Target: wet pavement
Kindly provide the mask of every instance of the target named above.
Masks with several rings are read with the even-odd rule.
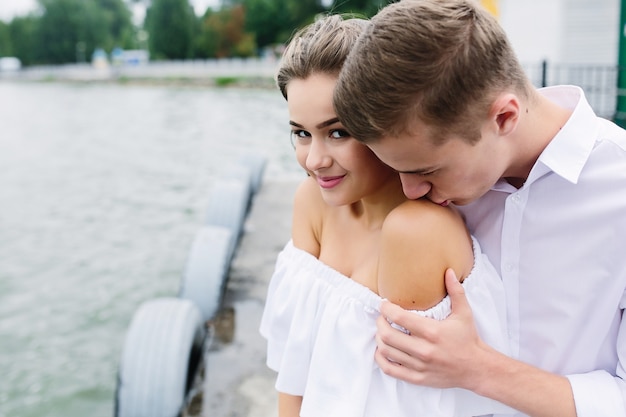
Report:
[[[265,364],[266,343],[259,333],[259,327],[269,281],[273,272],[276,258],[290,236],[292,200],[298,182],[291,180],[284,182],[264,182],[254,197],[252,206],[245,223],[243,235],[232,263],[221,312],[211,326],[215,331],[212,341],[207,347],[201,385],[203,394],[198,396],[186,415],[208,417],[277,417],[277,395],[274,388],[275,374]]]

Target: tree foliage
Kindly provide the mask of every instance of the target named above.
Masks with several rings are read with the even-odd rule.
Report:
[[[246,17],[245,22],[245,30],[256,35],[257,46],[261,48],[270,45],[287,41],[294,29],[311,22],[317,14],[324,12],[326,8],[322,5],[322,0],[225,0],[222,8],[241,6],[244,8]]]
[[[295,30],[313,21],[316,16],[322,13],[349,13],[366,17],[372,17],[381,7],[398,0],[333,0],[329,7],[325,6],[326,2],[319,0],[224,0],[221,8],[233,7],[240,4],[246,9],[246,17],[245,30],[256,35],[257,44],[259,48],[288,41]]]
[[[71,62],[86,62],[97,47],[103,47],[109,35],[105,20],[101,18],[102,14],[95,2],[79,0],[40,0],[44,10],[38,26],[38,38],[42,43],[37,55],[45,62],[56,64]]]
[[[4,50],[0,51],[0,55],[12,54],[20,59],[24,65],[41,64],[59,64],[73,62],[88,61],[96,48],[111,50],[114,46],[131,47],[136,44],[130,10],[124,0],[38,0],[40,9],[37,13],[14,18],[8,25],[10,51]],[[5,43],[0,39],[0,44]]]
[[[160,59],[182,59],[191,58],[193,53],[193,48],[194,30],[196,26],[196,18],[193,9],[188,0],[153,0],[152,4],[147,10],[145,26],[149,34],[149,47],[151,56]]]
[[[247,57],[255,55],[256,51],[256,46],[254,34],[246,32],[244,28],[245,18],[245,11],[243,6],[239,5],[231,8],[224,8],[216,12],[208,11],[203,18],[197,44],[197,56],[205,58],[214,57],[218,58],[231,57]]]
[[[105,50],[110,50],[117,46],[125,49],[135,48],[137,44],[135,37],[135,29],[133,26],[131,13],[126,3],[122,0],[96,0],[101,12],[101,19],[104,20],[107,29],[107,42],[104,42],[102,46]]]
[[[10,34],[10,28],[8,24],[4,22],[0,21],[0,56],[9,56],[13,55],[12,50],[12,42]]]
[[[9,26],[12,45],[12,55],[20,59],[23,65],[31,65],[46,62],[37,57],[38,43],[38,19],[32,16],[17,17],[12,20]]]
[[[349,1],[341,0],[333,0],[330,10],[333,13],[346,13],[369,17],[373,16],[375,14],[383,7],[388,4],[396,2],[400,0],[347,0]]]
[[[97,47],[109,52],[115,47],[126,49],[136,48],[144,42],[138,42],[137,35],[141,28],[133,25],[129,4],[136,3],[147,5],[147,12],[143,28],[148,34],[147,46],[153,59],[178,59],[224,57],[238,56],[243,57],[259,54],[262,49],[287,42],[295,30],[313,21],[321,13],[349,13],[370,17],[392,0],[222,0],[219,7],[207,9],[202,17],[196,16],[189,0],[38,0],[40,10],[27,16],[16,17],[10,23],[0,22],[0,56],[12,55],[18,57],[24,65],[53,64],[88,61]]]

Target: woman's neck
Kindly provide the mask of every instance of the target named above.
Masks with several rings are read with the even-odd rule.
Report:
[[[358,218],[370,230],[380,229],[384,220],[392,210],[407,199],[402,190],[402,186],[399,177],[394,176],[374,193],[365,197],[359,201],[351,205],[350,209],[353,215]]]

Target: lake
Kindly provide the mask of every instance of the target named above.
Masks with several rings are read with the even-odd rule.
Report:
[[[289,140],[288,114],[285,101],[277,90],[172,86],[149,86],[106,84],[27,83],[0,81],[0,376],[0,417],[112,417],[116,373],[126,330],[137,307],[145,300],[161,296],[176,295],[188,252],[195,233],[203,221],[209,187],[214,177],[248,151],[266,156],[265,180],[301,177]]]

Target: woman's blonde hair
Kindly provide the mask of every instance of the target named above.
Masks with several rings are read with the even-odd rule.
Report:
[[[287,99],[287,87],[289,82],[294,79],[305,79],[314,73],[321,73],[333,75],[338,75],[350,51],[368,23],[368,20],[346,15],[335,14],[325,16],[296,32],[288,44],[282,56],[276,76],[276,83],[283,96]]]

